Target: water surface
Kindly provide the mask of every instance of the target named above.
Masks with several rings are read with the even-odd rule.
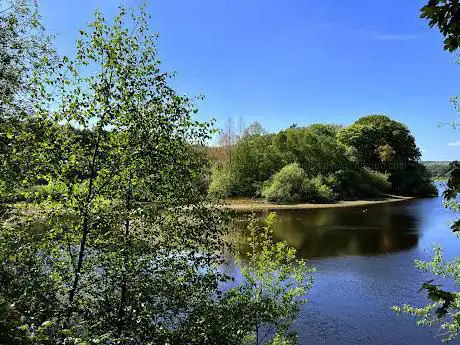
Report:
[[[425,295],[417,292],[423,283],[432,277],[419,271],[414,268],[414,259],[429,259],[434,243],[440,243],[445,248],[446,256],[450,258],[460,253],[460,240],[449,230],[449,222],[455,219],[455,214],[442,206],[442,198],[409,200],[399,203],[347,208],[317,209],[278,212],[279,221],[275,229],[275,236],[296,247],[301,257],[308,258],[317,269],[314,286],[308,295],[309,302],[305,305],[295,326],[300,334],[301,344],[314,344],[415,345],[442,344],[437,327],[432,329],[416,326],[414,317],[396,314],[390,310],[391,306],[406,303],[423,306],[427,301]]]

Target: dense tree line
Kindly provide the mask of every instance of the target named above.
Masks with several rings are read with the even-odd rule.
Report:
[[[430,176],[425,167],[420,161],[420,152],[416,145],[415,140],[406,126],[383,115],[371,115],[360,119],[347,128],[336,125],[315,124],[305,127],[294,126],[275,134],[267,134],[258,123],[251,126],[231,149],[231,159],[225,159],[215,164],[210,186],[210,192],[226,196],[264,197],[273,201],[331,201],[337,199],[346,199],[378,196],[385,193],[414,196],[436,196],[436,191],[430,180]]]

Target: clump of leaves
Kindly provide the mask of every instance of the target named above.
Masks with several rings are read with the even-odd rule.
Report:
[[[447,50],[451,52],[455,51],[460,45],[460,6],[458,1],[444,0],[429,0],[427,4],[421,8],[421,18],[429,19],[429,26],[432,27],[437,26],[439,30],[445,38],[444,43],[444,50]]]
[[[418,292],[425,292],[432,302],[422,307],[417,307],[406,304],[391,308],[398,313],[406,313],[414,316],[418,318],[417,324],[424,326],[432,326],[435,324],[439,324],[444,336],[443,341],[448,342],[454,340],[460,330],[460,293],[445,291],[440,284],[435,284],[434,279],[424,283]],[[416,260],[416,267],[422,271],[429,272],[444,279],[451,279],[460,285],[460,257],[450,262],[443,261],[443,252],[441,246],[436,246],[432,260],[428,262]]]

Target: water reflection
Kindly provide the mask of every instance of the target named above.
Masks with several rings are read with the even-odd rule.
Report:
[[[287,211],[277,211],[279,220],[274,229],[274,234],[277,239],[286,241],[297,249],[300,256],[307,258],[358,255],[373,255],[407,250],[417,246],[419,239],[420,215],[415,212],[410,212],[410,202],[405,205],[399,205],[391,204],[366,207],[341,208]]]
[[[449,222],[458,218],[458,214],[445,209],[440,198],[420,199],[401,203],[363,207],[290,211],[278,211],[279,221],[275,229],[276,238],[285,240],[297,248],[303,257],[312,258],[311,262],[317,269],[314,285],[308,296],[310,302],[305,305],[294,326],[299,333],[299,344],[342,344],[365,345],[413,344],[424,345],[442,344],[437,327],[425,328],[417,326],[414,318],[395,314],[389,307],[406,303],[421,306],[429,302],[426,295],[418,292],[423,283],[433,278],[430,274],[420,272],[414,266],[414,259],[431,259],[431,249],[434,243],[440,243],[450,258],[460,253],[460,242],[448,227]],[[230,275],[238,277],[238,267],[234,265],[225,268]],[[387,255],[377,254],[392,253]]]

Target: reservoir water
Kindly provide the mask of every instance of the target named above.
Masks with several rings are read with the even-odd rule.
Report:
[[[447,259],[460,254],[460,241],[449,227],[449,222],[455,219],[455,213],[443,207],[442,197],[429,199],[418,199],[399,203],[347,208],[318,209],[277,212],[279,220],[275,230],[275,236],[296,247],[300,256],[309,260],[317,269],[314,286],[308,296],[309,302],[304,306],[295,325],[300,335],[301,344],[405,345],[416,345],[441,344],[442,337],[437,327],[427,328],[417,326],[414,317],[399,315],[390,310],[391,306],[407,303],[421,306],[427,303],[426,294],[417,292],[424,282],[433,278],[430,274],[420,272],[414,266],[414,260],[431,258],[433,244],[442,244]],[[236,267],[228,269],[237,271]]]

